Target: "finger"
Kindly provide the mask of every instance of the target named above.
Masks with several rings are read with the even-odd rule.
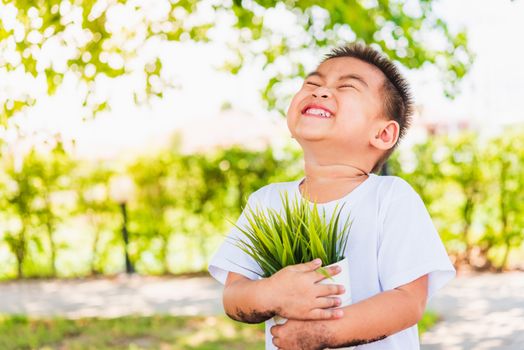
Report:
[[[320,267],[322,263],[321,259],[314,259],[312,261],[300,264],[295,265],[296,269],[299,271],[301,271],[305,272],[314,271]]]
[[[280,349],[280,339],[277,337],[273,337],[272,340],[273,345],[278,349]]]
[[[322,320],[339,319],[343,317],[344,313],[342,309],[315,309],[311,310],[309,314],[310,314],[311,320]]]
[[[343,285],[333,284],[318,284],[317,283],[315,292],[317,297],[323,297],[336,295],[340,295],[345,293],[345,288]]]
[[[279,329],[283,326],[277,325],[274,326],[270,328],[270,332],[273,337],[277,337],[278,335],[278,333]]]
[[[341,300],[340,298],[332,297],[320,297],[322,298],[317,298],[315,305],[315,307],[321,309],[325,309],[337,307],[341,305]]]
[[[330,276],[334,276],[341,272],[341,267],[337,265],[334,266],[318,268],[315,271],[316,278],[316,282],[326,279],[326,273]]]

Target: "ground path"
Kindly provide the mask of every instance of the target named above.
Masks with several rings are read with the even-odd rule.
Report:
[[[61,281],[32,281],[0,283],[0,313],[19,314],[27,314],[35,316],[64,316],[73,318],[94,316],[111,317],[133,314],[149,315],[159,313],[167,313],[176,315],[221,314],[221,286],[210,278],[204,277],[182,278],[163,278],[134,276],[130,278],[124,276],[110,279],[96,279]],[[502,274],[486,274],[457,278],[438,294],[430,303],[428,308],[442,315],[443,320],[439,323],[422,338],[422,350],[524,350],[524,272],[514,272]]]
[[[0,313],[19,314],[26,314],[36,316],[64,316],[69,318],[90,317],[114,317],[135,314],[145,315],[162,314],[182,315],[219,314],[223,312],[220,296],[222,288],[217,282],[207,277],[183,278],[170,278],[131,276],[133,277],[120,276],[116,278],[56,281],[29,281],[0,283]]]
[[[427,308],[437,311],[444,319],[423,336],[423,350],[524,350],[524,272],[512,272],[501,274],[484,274],[473,276],[457,278],[436,295]]]

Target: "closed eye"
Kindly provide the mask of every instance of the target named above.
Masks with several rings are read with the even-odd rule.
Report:
[[[343,84],[345,85],[340,85],[339,88],[355,88],[355,86],[350,84]]]
[[[321,85],[313,82],[308,81],[307,83],[306,81],[306,85],[310,85],[313,86],[318,87]]]

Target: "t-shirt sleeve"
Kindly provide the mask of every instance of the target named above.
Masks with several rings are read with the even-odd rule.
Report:
[[[384,290],[390,290],[411,282],[424,275],[428,274],[428,299],[432,297],[434,293],[455,277],[455,270],[449,258],[438,233],[422,200],[409,184],[400,178],[395,178],[384,207],[378,252],[378,265],[380,282]]]
[[[257,279],[262,275],[262,271],[254,259],[239,248],[237,244],[238,239],[242,239],[243,235],[236,226],[242,227],[247,227],[248,223],[246,217],[246,208],[255,208],[261,205],[260,199],[260,190],[251,195],[246,206],[237,221],[235,226],[233,226],[229,233],[212,257],[209,264],[208,269],[212,277],[224,285],[229,272],[235,272],[253,280]]]

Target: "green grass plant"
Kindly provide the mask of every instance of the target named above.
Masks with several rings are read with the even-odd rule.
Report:
[[[317,258],[322,259],[322,266],[333,264],[343,259],[349,236],[351,225],[348,214],[347,220],[341,220],[341,215],[344,205],[337,205],[328,219],[324,210],[320,210],[316,203],[311,203],[308,199],[301,197],[290,200],[287,193],[281,195],[282,207],[280,211],[273,208],[252,207],[248,205],[244,212],[248,224],[244,227],[240,225],[235,225],[244,236],[233,240],[235,244],[258,263],[263,273],[262,275],[252,270],[262,277],[268,277],[287,266],[308,262]]]

